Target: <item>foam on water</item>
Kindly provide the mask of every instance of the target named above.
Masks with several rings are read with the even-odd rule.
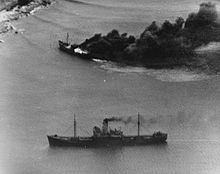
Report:
[[[208,45],[202,46],[195,50],[198,52],[209,52],[220,51],[220,42],[210,42]]]
[[[102,63],[106,63],[107,61],[106,60],[96,59],[91,59],[95,62]]]
[[[204,73],[198,73],[190,71],[186,69],[161,69],[157,70],[153,69],[148,69],[144,67],[140,67],[124,66],[117,65],[116,63],[104,61],[97,61],[95,62],[101,63],[100,68],[104,69],[110,72],[127,73],[140,73],[148,75],[153,77],[157,79],[162,81],[173,82],[181,82],[194,81],[198,81],[212,78],[214,76],[212,75],[207,75]]]
[[[152,76],[159,80],[163,81],[174,82],[184,82],[197,81],[209,79],[213,77],[214,76],[210,76],[203,73],[197,73],[188,71],[183,69],[175,70],[170,70],[164,69],[162,70],[148,70],[148,75]]]

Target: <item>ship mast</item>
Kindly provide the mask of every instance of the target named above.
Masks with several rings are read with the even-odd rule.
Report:
[[[69,45],[69,33],[67,31],[67,36],[66,41]]]
[[[75,113],[74,116],[74,136],[76,139],[76,124]]]
[[[138,111],[138,136],[140,136],[140,116]]]

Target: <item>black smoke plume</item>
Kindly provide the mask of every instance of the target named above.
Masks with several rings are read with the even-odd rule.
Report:
[[[192,121],[191,118],[191,114],[183,112],[184,111],[180,111],[175,115],[157,115],[153,117],[149,118],[146,117],[148,116],[140,115],[139,114],[140,122],[141,126],[145,128],[149,128],[151,125],[156,124],[170,123],[180,125],[188,123]],[[136,115],[132,115],[134,116],[130,116],[126,117],[127,116],[121,117],[116,117],[106,118],[102,121],[105,122],[118,122],[122,123],[126,125],[130,124],[137,125],[138,120],[138,116]]]
[[[97,55],[101,58],[125,64],[134,65],[142,65],[153,68],[161,68],[179,66],[186,66],[197,67],[201,66],[201,62],[195,49],[211,42],[220,42],[220,25],[218,21],[218,15],[216,5],[210,2],[200,4],[200,7],[197,13],[191,13],[185,21],[182,17],[178,17],[173,23],[167,20],[160,26],[155,21],[142,32],[139,37],[135,38],[135,37],[126,33],[121,34],[116,30],[114,29],[106,35],[96,34],[79,45],[82,49],[88,50],[91,54]],[[128,120],[124,120],[125,124]]]
[[[204,3],[200,4],[200,7],[198,13],[193,13],[189,14],[188,18],[187,19],[185,24],[185,28],[193,28],[202,27],[208,25],[209,25],[216,22],[218,17],[217,8],[216,10],[216,5],[210,2],[206,3]]]
[[[129,116],[127,117],[116,117],[106,118],[102,121],[105,122],[120,122],[126,125],[129,124],[137,124],[138,120],[138,116]],[[147,122],[147,120],[141,115],[139,115],[140,120],[141,124],[143,124]]]

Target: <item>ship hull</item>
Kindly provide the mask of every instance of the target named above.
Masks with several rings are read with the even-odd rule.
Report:
[[[47,136],[50,146],[55,146],[84,147],[97,147],[104,146],[102,147],[121,146],[130,146],[143,145],[162,144],[166,143],[167,138],[167,134],[164,135],[160,137],[154,137],[150,135],[138,136],[133,136],[113,137],[65,137],[54,135]]]

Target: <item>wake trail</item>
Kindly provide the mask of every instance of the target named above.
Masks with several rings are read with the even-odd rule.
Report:
[[[57,12],[63,14],[70,16],[72,16],[73,18],[73,16],[82,18],[87,19],[92,19],[92,17],[88,16],[83,16],[77,13],[66,11],[66,10],[55,7],[53,8],[57,14]]]
[[[71,16],[80,16],[76,13],[74,13],[66,11],[62,9],[62,10],[56,7],[52,8],[57,12]]]
[[[111,62],[107,61],[102,61],[94,59],[92,60],[96,62],[99,64],[99,68],[107,70],[107,71],[112,73],[133,74],[145,74],[154,78],[161,81],[168,82],[184,82],[197,81],[206,80],[217,76],[215,75],[210,75],[203,73],[199,73],[190,71],[187,69],[175,69],[177,70],[171,69],[161,69],[157,70],[153,69],[149,69],[144,67],[122,66],[121,66],[116,63]]]
[[[27,43],[28,43],[28,45],[35,49],[36,49],[42,52],[45,52],[43,48],[41,47],[36,43],[35,43],[26,37],[24,37],[26,36],[22,34],[20,35],[23,40]]]
[[[114,9],[117,7],[103,5],[99,4],[85,2],[76,0],[64,0],[64,1],[76,4],[88,6],[101,8],[110,9]]]
[[[80,33],[80,30],[76,28],[68,27],[66,27],[60,24],[53,22],[49,20],[45,19],[42,18],[37,16],[33,16],[33,18],[37,20],[46,24],[51,25],[55,27],[70,31],[73,30],[74,30],[78,33]]]
[[[84,2],[76,0],[65,0],[65,1],[77,4],[90,5],[89,3]]]

